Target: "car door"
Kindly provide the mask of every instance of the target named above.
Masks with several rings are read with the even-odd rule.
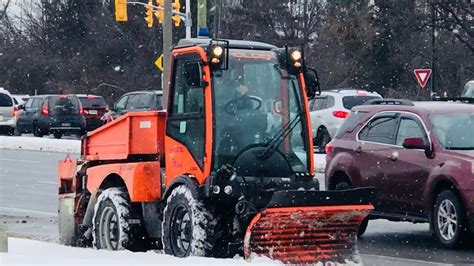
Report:
[[[22,127],[22,131],[28,132],[32,132],[33,128],[33,122],[35,114],[38,110],[42,100],[41,98],[30,98],[26,104],[24,110],[20,116],[19,122]]]
[[[390,162],[389,155],[395,146],[396,131],[398,123],[399,114],[392,112],[385,112],[375,116],[362,128],[357,137],[359,145],[355,149],[356,158],[355,159],[361,174],[361,186],[372,186],[376,188],[376,210],[381,211],[387,211],[393,208],[393,196],[394,190],[390,183],[387,175],[386,168],[390,166]]]
[[[402,146],[404,138],[415,138],[413,137],[423,138],[426,144],[430,142],[428,135],[422,122],[416,115],[408,113],[401,113],[400,120],[397,132],[396,143],[396,147],[393,148],[392,153],[387,155],[390,159],[386,171],[387,178],[386,182],[389,187],[396,188],[395,193],[391,194],[394,205],[392,211],[397,213],[418,216],[423,216],[424,209],[423,206],[423,192],[429,175],[429,171],[428,167],[429,159],[426,155],[424,150],[418,149],[406,149]]]

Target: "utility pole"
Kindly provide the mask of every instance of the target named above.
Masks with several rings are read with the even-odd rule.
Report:
[[[435,83],[436,79],[436,49],[435,45],[436,45],[435,41],[437,33],[436,32],[436,20],[435,1],[431,1],[432,9],[431,7],[432,13],[431,11],[432,19],[432,56],[431,63],[432,75],[430,97],[431,98],[433,97],[433,93],[437,92],[436,91]]]
[[[186,0],[185,12],[186,16],[185,20],[186,32],[186,38],[191,38],[191,30],[192,22],[191,11],[191,7],[190,0]]]
[[[172,21],[172,0],[164,0],[163,5],[163,24],[162,22],[163,30],[163,77],[162,75],[163,83],[163,106],[167,106],[167,102],[169,90],[170,76],[171,50],[173,45],[172,40],[173,36],[172,35],[173,28]]]
[[[198,0],[198,12],[197,27],[198,33],[201,28],[207,28],[207,0]]]

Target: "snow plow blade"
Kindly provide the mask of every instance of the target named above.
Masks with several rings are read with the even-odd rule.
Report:
[[[247,258],[253,253],[289,264],[312,264],[329,262],[344,263],[350,262],[355,263],[360,263],[360,258],[356,247],[358,227],[373,208],[369,202],[373,197],[373,189],[357,189],[344,191],[319,191],[315,192],[295,191],[278,192],[277,199],[273,198],[269,205],[254,217],[247,229],[244,241],[244,251]],[[281,206],[284,194],[287,199],[295,199],[295,203],[308,202],[304,200],[310,198],[316,202],[313,206]],[[346,203],[352,200],[352,204]]]

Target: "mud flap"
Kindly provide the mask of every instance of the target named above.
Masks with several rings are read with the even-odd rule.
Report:
[[[76,228],[74,218],[75,193],[71,193],[67,194],[63,194],[59,196],[58,220],[59,238],[60,243],[70,246],[75,244],[75,232]]]

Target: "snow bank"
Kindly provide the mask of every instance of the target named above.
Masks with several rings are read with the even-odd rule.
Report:
[[[26,150],[33,151],[62,152],[60,153],[73,153],[80,154],[80,140],[60,139],[43,138],[22,136],[21,137],[7,136],[0,136],[0,149]]]
[[[318,173],[324,173],[326,165],[326,155],[324,154],[314,154],[314,161],[315,171]]]
[[[117,251],[97,250],[90,248],[78,248],[68,247],[53,243],[49,243],[32,240],[13,238],[10,237],[8,241],[9,248],[8,253],[0,253],[0,265],[14,265],[18,264],[29,265],[82,265],[145,265],[149,264],[158,265],[253,265],[279,265],[279,263],[266,258],[260,257],[254,258],[250,263],[242,258],[226,259],[220,259],[196,257],[180,258],[158,253],[152,251],[144,253],[135,253],[127,251]]]

